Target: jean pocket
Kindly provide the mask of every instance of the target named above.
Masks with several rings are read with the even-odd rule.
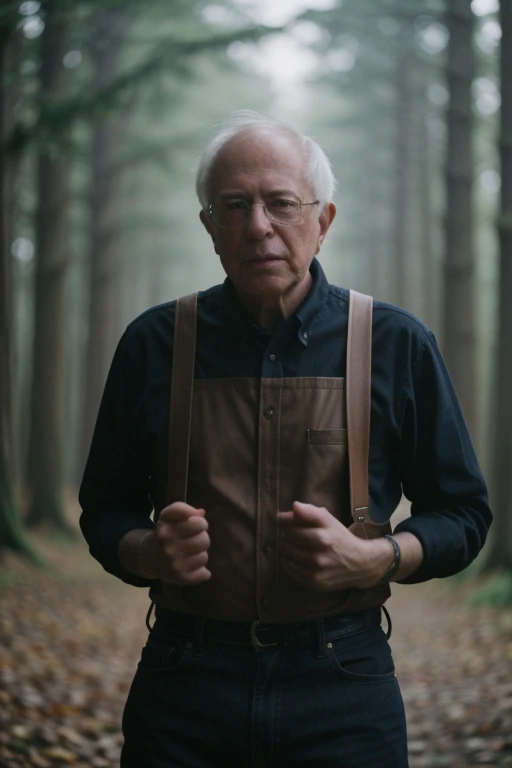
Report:
[[[328,641],[326,651],[332,668],[347,681],[358,683],[378,683],[395,679],[395,669],[390,647],[381,628],[367,629],[357,634]]]
[[[191,647],[191,643],[186,641],[186,639],[181,639],[175,643],[161,643],[150,638],[145,646],[142,650],[141,658],[139,662],[138,669],[145,672],[169,672],[183,667],[186,660],[190,657]]]

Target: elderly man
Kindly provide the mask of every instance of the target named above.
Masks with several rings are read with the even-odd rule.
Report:
[[[404,711],[381,615],[391,580],[412,583],[453,574],[466,567],[481,550],[491,520],[485,487],[453,389],[432,334],[407,312],[329,284],[316,258],[335,215],[332,174],[327,158],[315,142],[283,124],[254,112],[232,114],[201,156],[197,179],[200,216],[228,277],[222,285],[147,311],[128,327],[118,347],[107,383],[81,491],[82,529],[93,554],[108,571],[134,586],[149,587],[156,615],[126,704],[122,768],[239,768],[243,766],[377,768],[403,768],[408,765]],[[411,516],[390,532],[389,519],[403,493],[412,501]]]

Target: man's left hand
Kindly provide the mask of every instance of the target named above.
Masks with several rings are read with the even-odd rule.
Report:
[[[387,540],[378,539],[366,540],[358,538],[326,509],[309,504],[294,501],[292,511],[278,513],[279,527],[279,549],[284,558],[285,566],[291,576],[311,589],[324,592],[353,588],[365,589],[378,583],[385,573],[393,556],[391,545]]]

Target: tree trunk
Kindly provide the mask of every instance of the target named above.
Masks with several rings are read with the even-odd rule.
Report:
[[[385,239],[383,235],[382,210],[383,206],[378,167],[379,167],[378,158],[375,154],[368,153],[363,167],[365,171],[365,183],[366,191],[365,198],[366,210],[373,212],[366,222],[364,233],[365,239],[364,257],[366,261],[364,272],[365,291],[373,296],[381,298],[385,292],[383,287],[385,272],[387,272],[386,265]]]
[[[126,126],[126,116],[105,118],[95,126],[92,142],[92,170],[90,200],[91,220],[88,332],[85,368],[85,394],[78,474],[82,473],[86,462],[105,381],[119,335],[120,315],[120,171],[114,167],[117,147],[122,133]],[[95,88],[102,89],[116,76],[117,64],[127,24],[126,18],[117,13],[101,13],[97,20],[94,38],[95,75]]]
[[[420,181],[419,187],[420,225],[421,282],[423,289],[422,301],[423,305],[422,320],[436,333],[438,323],[439,277],[438,264],[436,260],[434,231],[435,227],[432,199],[433,171],[433,154],[430,135],[427,129],[426,118],[426,112],[422,113],[419,123],[419,145],[420,151],[418,152]]]
[[[413,160],[411,154],[411,138],[412,104],[413,95],[412,91],[411,70],[413,55],[411,38],[412,34],[408,23],[404,21],[405,26],[400,39],[401,51],[398,63],[397,88],[396,137],[395,160],[394,255],[393,277],[394,281],[394,302],[401,307],[408,307],[410,296],[410,275],[409,254],[411,220],[409,178],[410,170]]]
[[[68,160],[61,146],[45,144],[40,150],[37,173],[38,207],[36,217],[36,250],[35,313],[29,460],[29,483],[31,494],[31,504],[27,522],[31,525],[47,523],[67,531],[62,498],[63,475],[62,458],[64,431],[64,361],[66,330],[64,309],[68,253],[67,230],[68,180]],[[40,94],[42,109],[62,94],[64,83],[63,57],[66,50],[66,36],[64,24],[54,0],[47,0],[43,7],[46,11],[41,53]]]
[[[473,173],[472,130],[473,126],[472,109],[472,85],[474,74],[473,29],[473,17],[469,0],[448,0],[447,23],[450,34],[448,51],[447,80],[450,99],[447,114],[448,140],[445,171],[447,203],[445,227],[446,235],[446,248],[444,270],[443,351],[472,437],[476,440],[476,353],[473,234],[473,202],[472,197]]]
[[[30,558],[34,562],[41,562],[24,533],[13,491],[13,423],[12,418],[14,409],[13,382],[13,291],[11,246],[13,226],[12,221],[14,190],[15,162],[0,150],[0,551],[10,549]],[[0,34],[0,143],[5,144],[12,128],[12,89],[8,84],[8,75],[12,75],[14,67],[13,56],[13,42],[18,18],[16,11],[4,17]]]
[[[495,520],[492,530],[492,542],[486,562],[486,569],[503,568],[512,571],[512,354],[512,304],[510,300],[512,293],[512,84],[510,76],[512,69],[512,0],[502,0],[500,10],[502,31],[500,68],[501,74],[501,116],[500,139],[501,181],[501,208],[498,225],[500,251],[498,343],[496,365],[496,380],[493,474],[491,478],[492,505],[495,512]]]

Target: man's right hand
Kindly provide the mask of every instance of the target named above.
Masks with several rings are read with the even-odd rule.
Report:
[[[161,580],[180,585],[192,585],[201,583],[211,578],[211,573],[206,567],[210,542],[205,510],[195,508],[183,502],[175,502],[161,511],[156,524],[154,534],[145,541],[141,555],[147,563],[146,551],[149,557],[154,552],[158,576]],[[147,541],[154,537],[154,542]]]
[[[153,531],[134,530],[127,533],[120,542],[119,549],[120,560],[128,570],[148,578],[160,580],[183,586],[199,584],[211,579],[211,573],[206,567],[210,542],[205,510],[194,508],[183,502],[175,502],[162,510]]]

